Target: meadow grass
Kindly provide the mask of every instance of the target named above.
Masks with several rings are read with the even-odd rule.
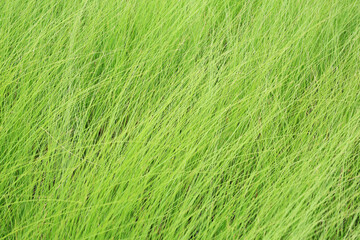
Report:
[[[201,0],[0,0],[0,239],[360,239],[360,0]]]

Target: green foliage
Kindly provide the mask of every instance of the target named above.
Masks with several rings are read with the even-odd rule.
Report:
[[[0,5],[0,239],[351,239],[360,239],[360,0],[205,0],[201,1],[189,0],[174,1],[160,0],[1,0]]]

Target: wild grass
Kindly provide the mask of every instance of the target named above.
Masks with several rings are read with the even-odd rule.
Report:
[[[0,239],[351,239],[360,239],[360,2],[356,0],[184,0],[180,1],[152,0],[1,0],[0,5]]]

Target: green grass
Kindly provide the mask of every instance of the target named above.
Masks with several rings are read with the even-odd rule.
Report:
[[[0,0],[0,239],[297,239],[360,239],[360,0],[350,0],[79,0]]]

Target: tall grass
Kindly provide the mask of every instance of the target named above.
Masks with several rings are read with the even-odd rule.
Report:
[[[152,0],[1,0],[0,5],[0,239],[360,239],[360,0],[184,0],[180,1]]]

